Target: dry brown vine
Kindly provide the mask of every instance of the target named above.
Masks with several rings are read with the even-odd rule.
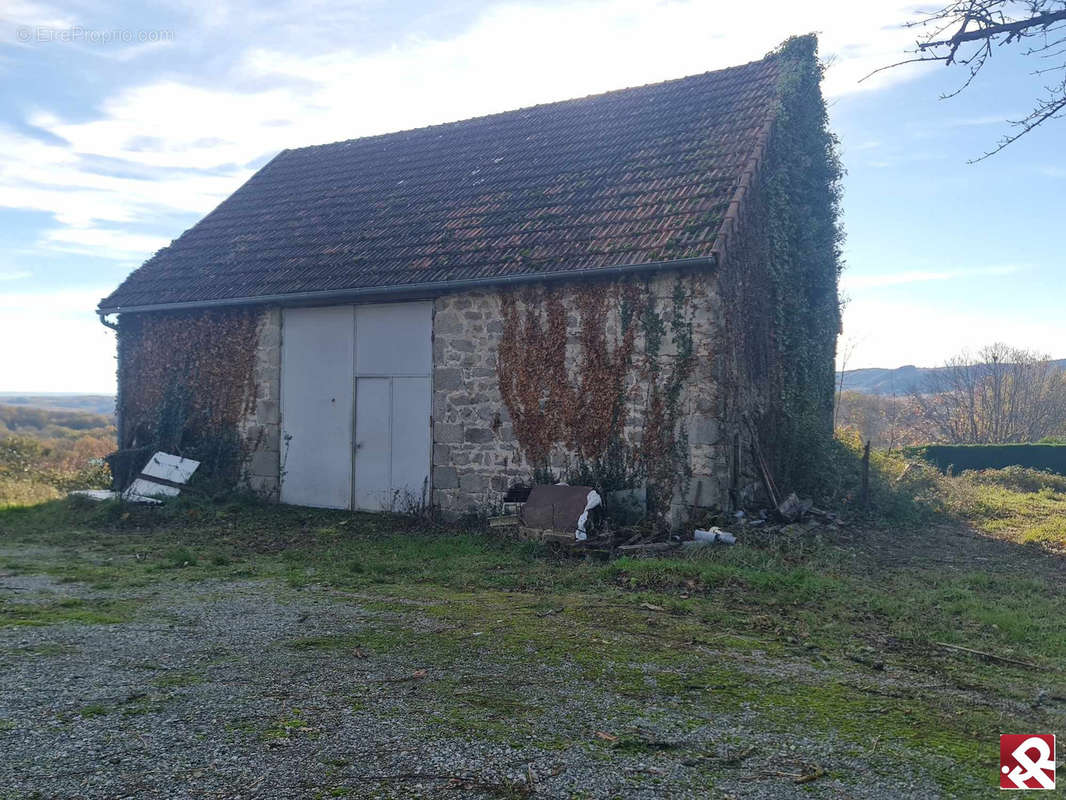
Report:
[[[150,437],[159,423],[159,413],[176,391],[182,393],[184,409],[183,427],[198,438],[234,431],[255,403],[254,370],[257,339],[257,313],[250,310],[227,310],[124,316],[121,321],[120,338],[121,357],[120,362],[121,407],[124,447]]]

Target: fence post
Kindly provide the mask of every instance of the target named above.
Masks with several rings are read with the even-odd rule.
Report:
[[[870,451],[871,442],[868,439],[865,444],[862,462],[862,471],[860,497],[860,506],[864,509],[867,507],[869,498],[869,473]]]

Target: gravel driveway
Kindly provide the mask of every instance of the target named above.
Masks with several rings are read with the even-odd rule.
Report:
[[[810,736],[779,730],[743,705],[717,712],[712,687],[686,687],[687,697],[663,691],[651,703],[574,678],[564,663],[547,663],[532,653],[525,659],[486,658],[475,630],[465,646],[433,660],[404,640],[431,641],[446,625],[421,613],[417,600],[354,596],[314,586],[296,590],[271,581],[172,581],[117,593],[37,576],[0,576],[0,600],[21,604],[129,604],[122,622],[85,621],[0,628],[0,797],[86,798],[469,797],[750,797],[940,797],[937,785],[919,769],[903,766],[897,754],[841,743],[829,732]],[[753,674],[782,669],[755,653],[737,662]]]

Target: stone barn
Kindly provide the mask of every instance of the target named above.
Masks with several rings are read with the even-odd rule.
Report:
[[[97,308],[102,320],[118,330],[119,444],[131,464],[154,447],[200,459],[205,478],[242,485],[281,503],[352,509],[398,509],[429,502],[451,513],[492,512],[513,485],[566,480],[607,489],[644,488],[651,511],[676,524],[700,509],[737,507],[762,490],[765,472],[783,483],[801,479],[805,457],[830,435],[835,338],[839,327],[837,192],[839,170],[820,92],[815,38],[800,36],[756,62],[675,80],[414,130],[282,151],[206,217],[135,271]]]

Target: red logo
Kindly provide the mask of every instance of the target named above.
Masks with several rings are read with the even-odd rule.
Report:
[[[1051,733],[1037,735],[1000,735],[1000,789],[1032,789],[1055,790],[1055,736]]]

